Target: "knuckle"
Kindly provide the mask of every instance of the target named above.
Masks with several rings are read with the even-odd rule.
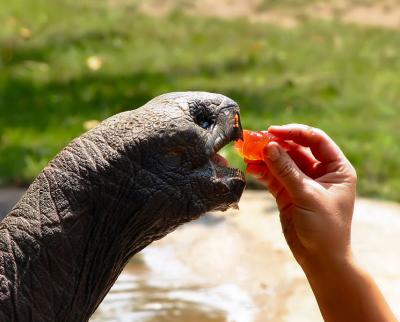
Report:
[[[293,173],[293,168],[290,163],[286,162],[284,162],[280,167],[280,168],[278,172],[279,177],[283,178],[291,176]]]
[[[317,128],[313,128],[313,130],[310,134],[310,136],[313,136],[318,145],[320,145],[324,143],[322,142],[326,142],[331,140],[329,136],[324,130]]]
[[[306,129],[306,125],[297,123],[290,123],[285,126],[288,128],[290,134],[295,138],[301,137],[302,136],[305,129]]]
[[[307,141],[309,140],[313,137],[317,136],[318,137],[322,135],[321,132],[323,131],[321,130],[308,125],[303,125],[301,130],[299,132],[299,137],[302,137],[300,138]]]

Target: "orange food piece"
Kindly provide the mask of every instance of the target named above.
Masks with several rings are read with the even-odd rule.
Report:
[[[248,160],[263,160],[263,149],[269,142],[274,141],[280,142],[281,140],[267,131],[257,131],[243,130],[243,140],[239,140],[235,142],[234,146],[237,152],[243,157]]]

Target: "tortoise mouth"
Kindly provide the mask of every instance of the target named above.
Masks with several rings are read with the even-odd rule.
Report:
[[[219,150],[230,142],[240,140],[243,138],[243,131],[240,125],[237,127],[233,127],[228,131],[227,135],[219,136],[215,142],[213,152],[210,158],[210,161],[213,169],[214,177],[218,180],[224,181],[225,182],[229,181],[229,186],[232,184],[242,186],[243,191],[245,184],[245,176],[243,172],[239,169],[235,168],[229,166],[229,162],[222,156],[218,152]]]
[[[239,169],[235,168],[229,166],[229,163],[224,157],[217,153],[215,153],[210,159],[211,163],[213,167],[215,177],[218,179],[226,179],[233,178],[240,179],[244,181],[245,181],[245,177],[243,172]]]
[[[218,136],[214,143],[213,153],[210,158],[211,163],[213,167],[214,172],[214,176],[218,179],[225,179],[234,178],[239,180],[245,182],[245,177],[243,172],[239,169],[233,168],[229,166],[229,162],[222,156],[218,152],[219,150],[230,142],[244,139],[243,138],[243,130],[241,126],[240,117],[238,112],[235,112],[233,120],[234,122],[225,135]]]
[[[224,195],[226,200],[215,210],[225,210],[231,207],[236,208],[246,185],[245,174],[239,169],[230,167],[228,161],[218,153],[219,150],[230,142],[238,140],[243,138],[243,131],[240,123],[239,112],[234,110],[233,110],[230,117],[218,128],[214,128],[214,134],[210,145],[209,168],[212,172],[212,181],[216,184],[217,190]]]
[[[239,169],[230,167],[228,161],[219,154],[215,153],[210,159],[213,175],[214,180],[224,187],[225,191],[224,194],[226,194],[229,201],[224,203],[218,208],[216,210],[224,211],[230,207],[238,209],[238,204],[246,185],[245,174]]]

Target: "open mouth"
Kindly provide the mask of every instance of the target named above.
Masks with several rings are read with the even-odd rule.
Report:
[[[213,165],[215,173],[215,177],[218,178],[235,178],[245,180],[244,174],[240,169],[229,167],[229,163],[224,157],[217,153],[215,153],[210,159]]]
[[[243,172],[239,169],[230,167],[228,161],[222,156],[218,152],[221,148],[230,142],[242,139],[242,129],[240,128],[238,129],[233,129],[229,136],[221,138],[215,142],[214,151],[213,155],[209,158],[212,164],[214,169],[214,174],[216,178],[221,179],[237,179],[245,182],[245,177]]]

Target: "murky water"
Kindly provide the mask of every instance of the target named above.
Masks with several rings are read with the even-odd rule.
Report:
[[[214,286],[205,284],[202,278],[193,274],[181,263],[174,258],[173,249],[167,246],[162,247],[150,247],[137,256],[130,262],[92,318],[91,322],[109,322],[114,321],[133,322],[137,321],[178,322],[212,322],[233,321],[250,322],[253,318],[251,297],[236,285],[228,284]]]
[[[282,253],[281,246],[271,246],[269,240],[271,235],[265,239],[255,238],[252,232],[254,227],[265,227],[265,221],[276,217],[258,216],[249,221],[237,212],[233,211],[228,213],[203,216],[199,220],[186,224],[173,233],[147,247],[129,263],[92,318],[92,322],[120,321],[125,322],[173,322],[258,322],[262,321],[279,322],[285,321],[281,317],[285,312],[285,297],[293,291],[292,282],[287,280],[290,273],[285,265],[277,266],[273,263],[283,261],[288,256]],[[249,232],[243,222],[250,223]],[[253,213],[249,207],[248,213]]]

